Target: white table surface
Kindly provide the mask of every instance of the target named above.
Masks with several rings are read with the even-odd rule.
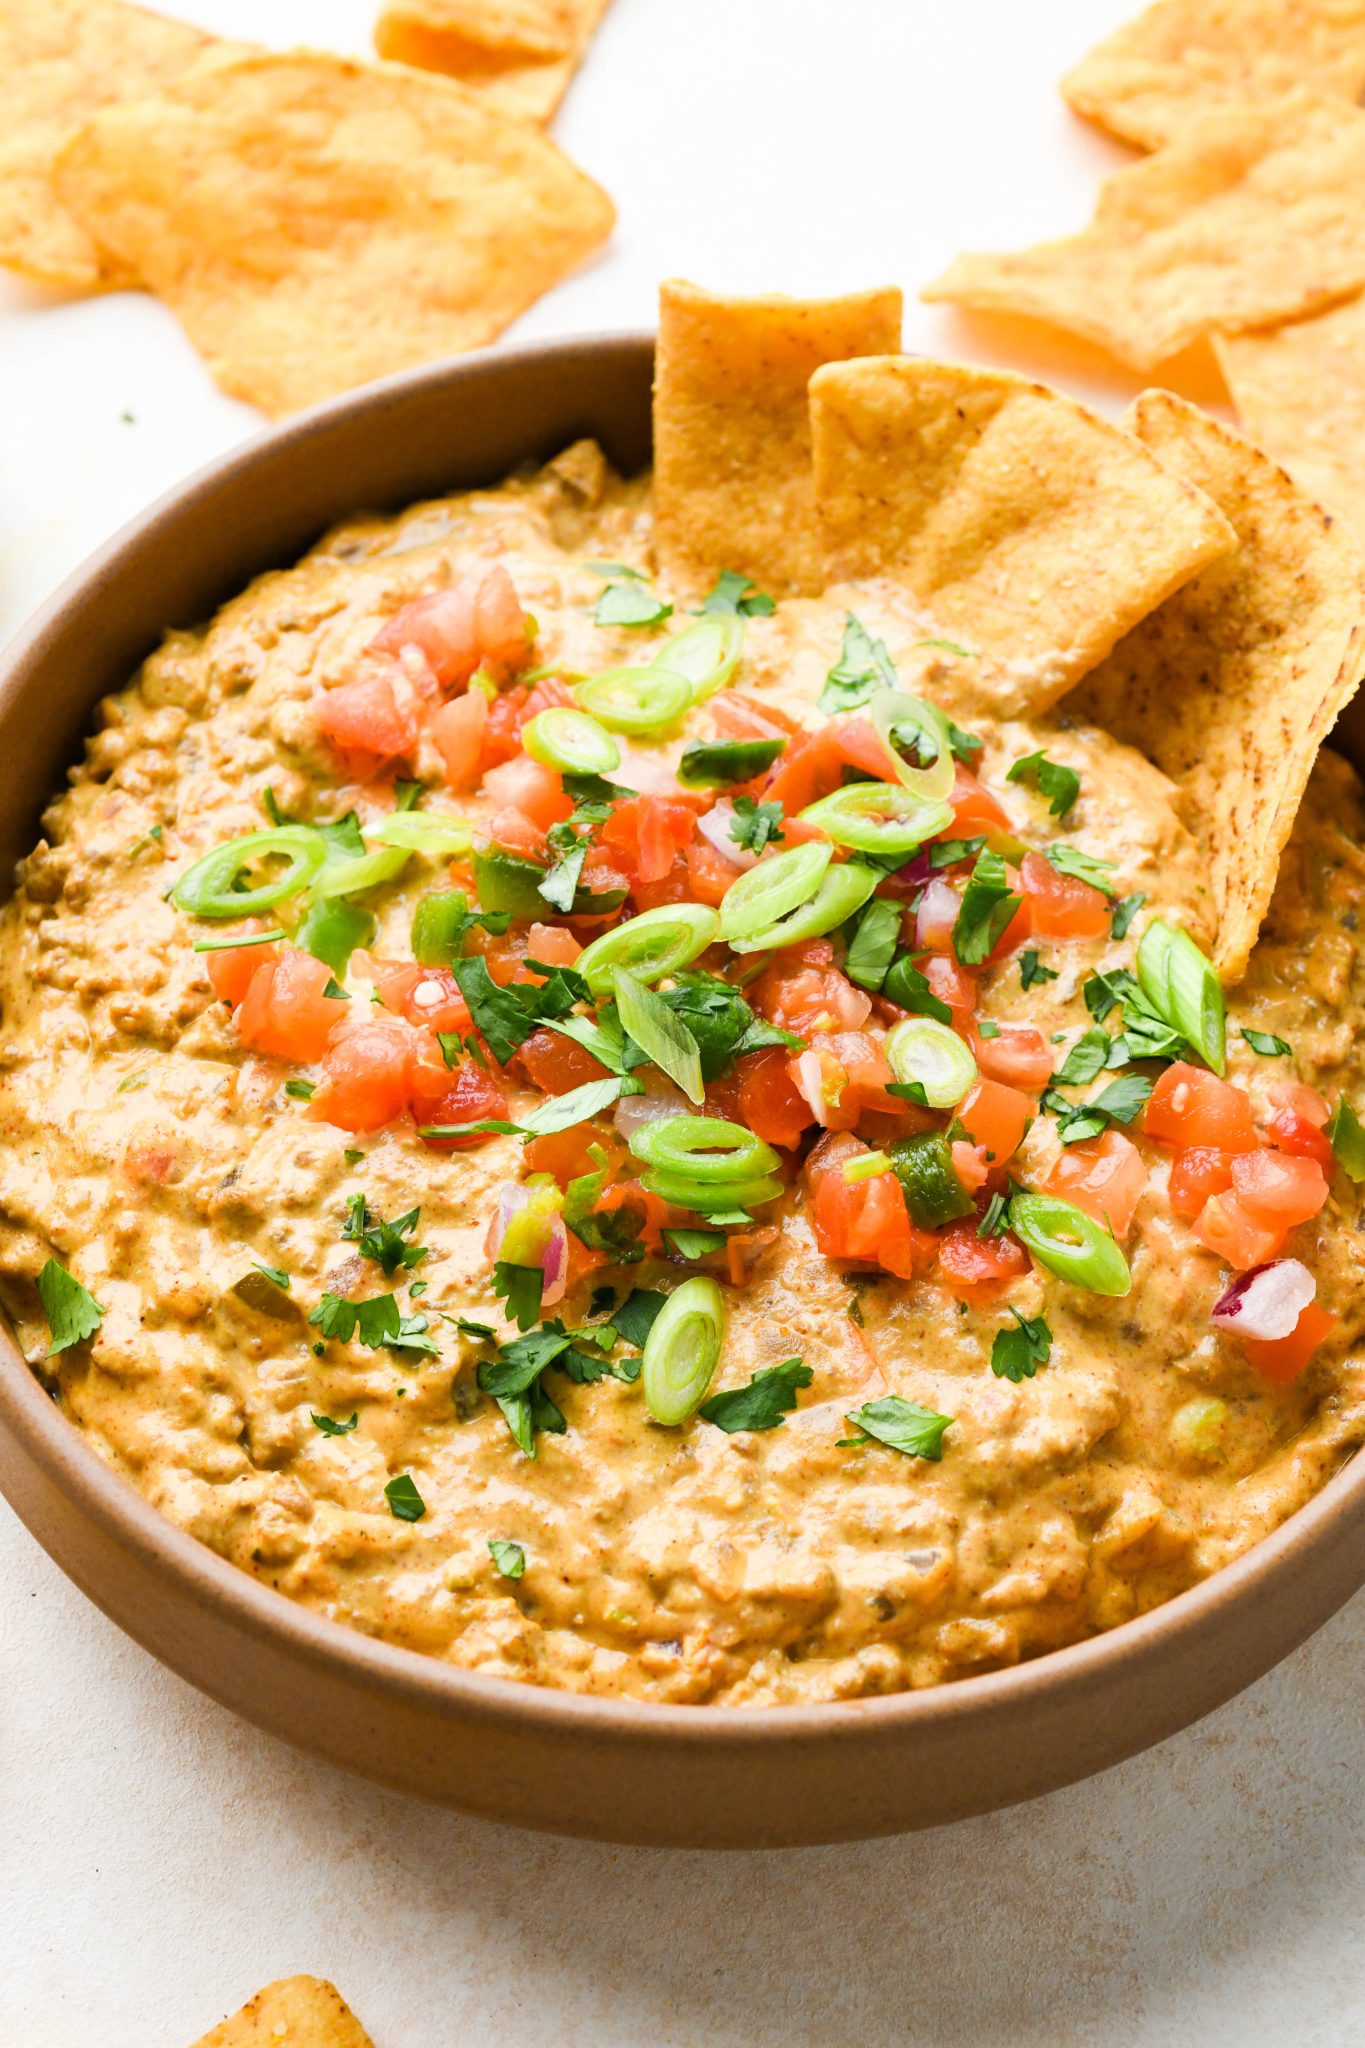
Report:
[[[383,2048],[674,2048],[995,2048],[1331,2048],[1365,2039],[1364,1600],[1233,1705],[1140,1759],[1049,1800],[948,1830],[862,1846],[745,1856],[633,1851],[521,1835],[413,1804],[309,1761],[249,1728],[159,1668],[82,1600],[0,1505],[0,2044],[12,2048],[180,2048],[271,1977],[302,1970],[333,1976]],[[908,344],[1024,366],[1115,407],[1136,388],[1089,350],[974,327],[912,297],[959,247],[1006,247],[1081,224],[1098,174],[1121,154],[1068,116],[1053,87],[1066,64],[1129,9],[1111,0],[618,0],[555,131],[616,196],[622,218],[608,252],[522,319],[512,339],[648,324],[659,277],[678,272],[719,288],[823,291],[894,280],[906,288]],[[110,530],[189,469],[256,428],[253,412],[218,395],[167,312],[136,295],[70,304],[0,282],[0,639]],[[236,34],[364,48],[370,0],[182,0],[177,11]],[[1182,387],[1199,396],[1208,372],[1193,362]]]

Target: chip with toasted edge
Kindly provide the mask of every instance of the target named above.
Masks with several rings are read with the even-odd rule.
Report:
[[[1306,492],[1348,524],[1360,545],[1365,546],[1365,296],[1359,296],[1310,319],[1241,336],[1212,337],[1221,371],[1245,432],[1285,467]]]
[[[816,500],[830,582],[885,576],[903,585],[950,634],[997,664],[992,696],[1002,714],[1044,710],[1094,667],[1129,629],[1198,571],[1235,544],[1231,526],[1201,492],[1163,470],[1138,440],[1074,401],[1013,373],[904,357],[833,363],[815,373],[810,386]]]
[[[104,289],[132,281],[128,269],[100,249],[55,195],[51,175],[54,155],[73,129],[108,103],[147,92],[186,69],[209,46],[211,38],[195,27],[113,0],[4,0],[0,8],[0,263],[40,282],[74,290]]]
[[[364,65],[325,53],[297,51],[205,60],[156,95],[105,110],[72,137],[59,154],[55,175],[60,196],[99,243],[167,302],[224,389],[279,415],[397,370],[486,343],[605,239],[615,216],[609,197],[534,127],[503,115],[453,80],[392,65]]]
[[[1194,117],[1219,104],[1273,98],[1297,86],[1354,103],[1365,89],[1365,0],[1160,0],[1098,44],[1062,81],[1060,90],[1073,110],[1140,148],[1155,149],[1174,138]]]
[[[813,372],[829,361],[899,350],[902,307],[900,290],[884,288],[821,300],[800,300],[776,294],[751,298],[716,296],[684,281],[670,280],[661,287],[654,407],[654,504],[656,553],[668,581],[684,589],[708,584],[723,567],[752,578],[776,595],[819,591],[824,579],[812,490],[808,383]]]
[[[374,2048],[372,2041],[331,1982],[301,1975],[273,1982],[255,1995],[243,2008],[194,2042],[191,2048]]]
[[[1078,234],[1012,254],[962,254],[921,294],[926,301],[947,300],[971,309],[1029,316],[1087,338],[1136,368],[1148,370],[1212,330],[1239,331],[1318,311],[1365,285],[1365,111],[1299,91],[1270,102],[1212,110],[1193,121],[1169,147],[1105,180],[1093,222]]]
[[[1365,658],[1365,565],[1352,539],[1259,450],[1178,397],[1152,390],[1136,400],[1127,421],[1164,467],[1197,486],[1216,502],[1237,532],[1239,546],[1179,591],[1129,635],[1069,704],[1145,754],[1184,791],[1187,819],[1205,847],[1218,919],[1215,965],[1228,984],[1241,977],[1274,890],[1278,867],[1321,743],[1357,686]]]
[[[605,12],[609,0],[386,0],[374,30],[375,46],[381,56],[455,77],[482,93],[505,112],[540,122],[548,121],[557,108]]]

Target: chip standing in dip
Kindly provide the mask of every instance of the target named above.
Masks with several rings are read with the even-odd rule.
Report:
[[[531,476],[346,526],[153,655],[101,718],[1,917],[0,1290],[34,1370],[95,1449],[169,1518],[281,1593],[360,1631],[482,1673],[602,1695],[735,1706],[868,1697],[999,1668],[1122,1623],[1213,1573],[1302,1505],[1365,1434],[1356,1253],[1365,802],[1355,773],[1317,746],[1361,667],[1362,571],[1351,547],[1252,447],[1157,393],[1118,427],[1017,378],[897,357],[881,293],[851,300],[844,325],[883,353],[818,359],[766,458],[802,529],[772,578],[716,554],[723,520],[689,459],[626,481],[581,442]],[[687,454],[686,422],[715,392],[686,338],[725,350],[742,443],[775,349],[791,363],[841,312],[678,288],[657,397],[661,445]],[[899,478],[894,518],[871,511],[887,475]],[[760,545],[764,523],[746,497],[736,527]]]

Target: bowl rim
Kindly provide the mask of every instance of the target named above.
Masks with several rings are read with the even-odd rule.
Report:
[[[1297,1571],[1340,1518],[1365,1506],[1365,1459],[1349,1451],[1316,1493],[1270,1533],[1204,1580],[1144,1613],[1081,1640],[998,1669],[886,1695],[790,1705],[669,1704],[586,1693],[474,1672],[335,1621],[262,1582],[164,1516],[101,1456],[49,1397],[7,1330],[0,1327],[0,1418],[47,1478],[119,1546],[131,1550],[194,1604],[208,1604],[247,1636],[278,1645],[304,1664],[358,1677],[379,1693],[471,1720],[535,1729],[541,1735],[656,1738],[662,1746],[760,1748],[779,1736],[801,1747],[837,1739],[855,1726],[909,1735],[1067,1695],[1103,1695],[1118,1672],[1198,1634],[1214,1612],[1246,1602]],[[654,347],[653,329],[629,329],[565,336],[508,349],[494,347],[404,372],[330,400],[235,443],[157,496],[74,569],[0,650],[0,695],[7,698],[73,606],[87,604],[127,558],[219,487],[231,473],[284,457],[306,461],[309,446],[361,413],[382,411],[414,394],[470,380],[494,366],[509,376],[587,352],[639,357]]]

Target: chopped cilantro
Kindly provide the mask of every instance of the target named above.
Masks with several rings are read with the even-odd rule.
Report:
[[[369,1211],[361,1196],[348,1203],[348,1216],[344,1236],[358,1242],[360,1255],[379,1263],[386,1277],[391,1278],[399,1268],[411,1270],[428,1257],[428,1247],[409,1242],[420,1219],[420,1208],[416,1207],[389,1223]]]
[[[48,1324],[51,1341],[47,1356],[52,1357],[93,1336],[99,1329],[106,1311],[69,1271],[54,1259],[48,1259],[40,1271],[37,1280],[38,1295]]]
[[[673,987],[655,991],[659,999],[685,1027],[699,1050],[703,1080],[715,1079],[733,1059],[774,1045],[797,1049],[804,1042],[795,1035],[781,1030],[757,1015],[740,992],[719,977],[702,973],[679,973]]]
[[[953,930],[953,946],[962,965],[980,965],[1003,936],[1022,899],[1009,889],[1003,856],[984,849],[978,856],[962,898],[961,906]]]
[[[1109,878],[1115,867],[1115,863],[1103,860],[1065,843],[1056,842],[1044,849],[1046,858],[1057,872],[1082,882],[1098,890],[1107,897],[1113,898],[1114,888]]]
[[[1240,1035],[1256,1052],[1264,1056],[1285,1056],[1292,1054],[1292,1046],[1284,1039],[1274,1034],[1264,1032],[1247,1027],[1241,1027]]]
[[[513,1541],[494,1538],[489,1540],[487,1545],[498,1575],[513,1581],[522,1579],[526,1566],[526,1553],[522,1545]]]
[[[1059,978],[1057,971],[1051,969],[1042,963],[1038,952],[1034,949],[1027,949],[1021,954],[1019,963],[1021,985],[1026,990],[1036,984]]]
[[[938,870],[977,856],[986,844],[984,835],[968,838],[946,839],[933,842],[927,849],[931,868]]]
[[[1063,1065],[1053,1077],[1057,1084],[1065,1086],[1081,1085],[1094,1079],[1105,1067],[1108,1061],[1111,1043],[1109,1035],[1098,1025],[1089,1029],[1072,1047]]]
[[[783,805],[778,801],[759,801],[742,795],[734,800],[732,821],[729,835],[740,847],[758,854],[764,851],[767,846],[781,837],[784,820]]]
[[[358,1409],[347,1421],[337,1421],[328,1416],[315,1412],[310,1413],[313,1425],[326,1437],[337,1437],[354,1431],[358,1425]]]
[[[637,1348],[642,1348],[657,1317],[663,1308],[667,1297],[661,1292],[637,1288],[632,1290],[620,1308],[614,1312],[613,1321],[621,1339]]]
[[[1146,900],[1145,892],[1135,892],[1124,897],[1114,904],[1111,916],[1110,934],[1113,939],[1120,940],[1126,936],[1136,913]]]
[[[1028,1319],[1011,1305],[1010,1312],[1017,1327],[998,1330],[992,1344],[991,1365],[994,1374],[1015,1383],[1035,1376],[1038,1366],[1048,1363],[1052,1344],[1052,1333],[1044,1318]]]
[[[1335,1105],[1325,1129],[1337,1162],[1353,1182],[1365,1182],[1365,1129],[1353,1107],[1343,1095]]]
[[[365,1156],[362,1150],[354,1148],[345,1148],[343,1152],[343,1160],[347,1166],[353,1166],[363,1161]]]
[[[998,1039],[1001,1035],[1002,1027],[998,1022],[992,1020],[978,1019],[977,1028],[979,1037],[984,1040]]]
[[[851,981],[874,993],[881,989],[896,952],[902,921],[902,907],[887,899],[874,896],[860,915],[849,943],[844,963],[844,972]]]
[[[660,624],[672,614],[673,606],[658,597],[638,571],[626,571],[626,580],[609,582],[598,599],[594,613],[594,623],[601,627],[644,628]]]
[[[887,971],[881,990],[882,995],[897,1006],[914,1014],[926,1015],[944,1023],[951,1023],[952,1013],[950,1005],[934,994],[925,975],[915,963],[914,956],[907,952],[898,956]]]
[[[284,1085],[284,1093],[291,1098],[309,1102],[316,1091],[316,1084],[298,1077],[286,1081]]]
[[[495,1339],[496,1333],[493,1326],[461,1316],[456,1316],[455,1326],[460,1334],[480,1341],[491,1341]]]
[[[923,647],[946,651],[960,658],[976,658],[975,652],[949,639],[938,637],[924,638],[914,643],[915,647]]]
[[[257,1262],[253,1262],[254,1269],[280,1289],[287,1291],[291,1286],[290,1276],[286,1270]]]
[[[965,731],[945,715],[945,723],[948,729],[950,749],[954,756],[965,764],[982,751],[984,743],[979,737]],[[955,648],[951,650],[969,657],[969,650]],[[924,643],[929,644],[940,644],[951,647],[951,643]]]
[[[700,608],[702,614],[727,613],[750,617],[771,616],[777,607],[773,598],[759,590],[753,580],[724,568]]]
[[[724,1248],[727,1241],[724,1231],[712,1231],[697,1229],[664,1230],[665,1242],[681,1257],[690,1261],[699,1260]]]
[[[1081,781],[1079,774],[1073,769],[1050,760],[1041,749],[1019,759],[1007,770],[1006,781],[1034,786],[1048,802],[1050,815],[1061,818],[1071,809],[1080,793]]]
[[[484,958],[477,955],[453,961],[453,972],[477,1028],[499,1065],[506,1065],[521,1044],[543,1023],[567,1017],[577,1003],[588,998],[587,986],[572,968],[558,967],[546,973],[542,983],[516,982],[501,986],[493,981]]]
[[[570,821],[552,825],[547,836],[550,848],[555,858],[538,887],[539,894],[551,907],[566,915],[572,911],[590,842],[586,834],[579,836]]]
[[[813,1372],[798,1355],[754,1374],[746,1386],[719,1393],[702,1403],[698,1412],[701,1418],[728,1433],[769,1430],[781,1425],[785,1415],[797,1406],[797,1389],[811,1385]]]
[[[938,1462],[942,1455],[942,1437],[954,1420],[898,1395],[889,1395],[867,1403],[847,1416],[846,1420],[862,1433],[858,1436],[839,1440],[840,1447],[863,1447],[873,1441],[908,1455]]]
[[[426,1505],[411,1475],[404,1473],[396,1476],[385,1485],[384,1494],[392,1517],[403,1521],[416,1522],[426,1514]]]
[[[322,992],[324,997],[328,999],[347,1001],[351,1000],[350,996],[347,991],[342,988],[333,975],[329,979]]]
[[[976,1236],[981,1239],[990,1239],[1004,1235],[1008,1228],[1008,1197],[998,1192],[993,1193],[977,1227]]]
[[[881,688],[897,688],[898,678],[884,643],[872,637],[851,612],[846,614],[840,659],[829,672],[817,706],[825,714],[833,715],[852,710],[864,704]]]
[[[1043,1099],[1043,1106],[1059,1116],[1059,1135],[1063,1144],[1072,1144],[1100,1134],[1109,1122],[1131,1124],[1150,1097],[1153,1084],[1144,1075],[1126,1074],[1109,1083],[1098,1095],[1083,1105],[1071,1105],[1051,1090]]]
[[[505,1302],[507,1315],[523,1331],[528,1330],[539,1318],[544,1282],[544,1272],[540,1266],[524,1266],[511,1262],[495,1261],[492,1285],[494,1294]]]

